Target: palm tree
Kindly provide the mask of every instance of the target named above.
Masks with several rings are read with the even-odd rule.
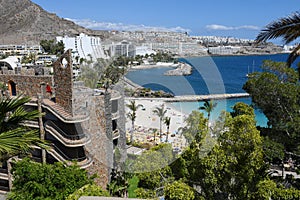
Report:
[[[270,39],[275,39],[279,37],[282,37],[285,44],[287,44],[291,42],[296,40],[300,35],[300,13],[296,12],[289,16],[282,18],[279,19],[267,25],[259,34],[256,38],[256,41],[259,43],[264,42]],[[296,59],[300,54],[300,44],[298,44],[298,45],[290,54],[287,61],[288,66],[292,66],[291,65]]]
[[[157,106],[153,111],[153,113],[159,117],[160,121],[160,136],[161,138],[162,130],[162,122],[167,111],[164,107],[164,104],[162,104],[161,107],[159,107]]]
[[[167,133],[166,138],[166,142],[168,142],[168,138],[170,125],[171,117],[165,117],[164,120],[164,122],[167,127]]]
[[[21,123],[27,120],[36,120],[40,115],[39,110],[30,111],[26,111],[23,107],[25,103],[29,102],[30,98],[26,97],[22,97],[18,96],[18,97],[13,99],[7,98],[2,98],[0,104],[0,156],[1,160],[21,153],[25,153],[29,151],[33,145],[43,146],[43,141],[39,139],[38,130],[32,130],[27,127],[21,125]]]
[[[209,125],[210,117],[211,113],[216,106],[218,104],[216,103],[212,100],[208,101],[209,100],[205,100],[204,103],[204,105],[199,107],[200,110],[202,110],[206,111],[208,116],[208,121],[207,126],[209,129]]]
[[[133,139],[134,125],[136,117],[136,111],[141,107],[143,107],[143,105],[139,104],[137,105],[135,101],[133,100],[128,104],[126,104],[126,108],[127,106],[130,110],[131,111],[127,113],[127,117],[131,120],[132,124],[132,127],[130,135],[130,141],[131,145],[133,143]]]
[[[156,144],[156,137],[157,129],[153,129],[153,133],[154,139],[153,137],[154,141],[154,144]]]

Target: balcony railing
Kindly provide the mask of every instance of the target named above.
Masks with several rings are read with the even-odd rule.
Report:
[[[89,114],[83,115],[77,115],[73,116],[65,111],[63,109],[61,106],[53,102],[48,99],[43,99],[43,102],[42,107],[46,108],[47,109],[55,115],[64,122],[67,123],[72,123],[81,122],[85,121],[89,119]]]
[[[7,186],[0,186],[0,194],[4,194],[4,195],[8,193],[9,189],[9,187]]]
[[[89,135],[87,134],[80,134],[72,135],[68,134],[51,121],[47,121],[45,124],[45,129],[57,139],[66,146],[71,147],[75,147],[82,146],[90,142],[91,140]]]
[[[39,125],[37,121],[24,120],[21,124],[20,122],[21,125],[26,126],[33,128],[39,128]]]
[[[81,157],[73,158],[71,158],[65,154],[62,150],[57,147],[56,145],[52,144],[52,146],[53,147],[46,151],[49,153],[56,159],[59,161],[66,163],[67,165],[71,165],[71,164],[75,163],[81,168],[86,168],[91,165],[93,160],[91,156],[90,155],[86,153],[86,155]]]
[[[118,139],[120,137],[120,133],[118,129],[117,129],[112,132],[113,138],[113,140]]]
[[[5,172],[1,172],[0,175],[0,179],[4,180],[8,180],[8,171],[6,170]]]
[[[112,113],[112,120],[117,119],[120,117],[119,112],[120,111],[116,111],[118,112]]]
[[[87,113],[84,115],[77,115],[73,116],[69,113],[64,110],[61,106],[48,99],[43,99],[42,107],[46,109],[53,114],[58,118],[65,123],[74,123],[81,122],[85,121],[89,119],[89,114]],[[33,97],[32,97],[30,102],[26,103],[26,105],[33,106],[37,106],[37,99]]]

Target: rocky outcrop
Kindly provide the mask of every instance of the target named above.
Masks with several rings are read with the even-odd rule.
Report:
[[[164,75],[169,76],[183,76],[190,75],[192,72],[192,68],[189,64],[185,63],[179,63],[179,65],[176,69],[170,70],[165,72]]]
[[[0,32],[1,44],[17,44],[28,43],[39,44],[40,40],[45,39],[53,39],[57,36],[70,35],[68,36],[76,35],[80,33],[91,34],[100,36],[103,33],[90,30],[78,25],[71,21],[58,17],[56,14],[47,12],[43,8],[29,0],[0,0],[0,28],[1,26]]]

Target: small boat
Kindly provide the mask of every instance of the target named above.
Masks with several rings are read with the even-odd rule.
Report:
[[[252,68],[252,72],[250,74],[249,68],[249,64],[248,67],[248,74],[247,72],[246,77],[252,77],[251,74],[254,73],[254,67],[255,61],[253,60]]]

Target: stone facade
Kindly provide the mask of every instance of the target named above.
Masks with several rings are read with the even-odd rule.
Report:
[[[73,83],[72,100],[73,105],[72,109],[73,115],[81,115],[85,116],[89,115],[90,112],[91,98],[93,95],[93,90],[84,86],[84,83],[80,81],[78,81]]]
[[[41,93],[41,89],[40,84],[43,83],[49,83],[49,85],[53,85],[53,76],[48,75],[44,76],[45,75],[38,76],[34,76],[34,71],[30,70],[21,70],[22,73],[15,73],[14,71],[10,70],[2,69],[1,71],[0,78],[0,82],[7,83],[7,85],[11,84],[12,82],[15,84],[16,90],[16,95],[24,94],[33,97],[37,97],[37,93]]]
[[[120,116],[117,121],[118,125],[120,136],[118,140],[117,148],[119,148],[121,155],[121,162],[125,162],[125,161],[127,157],[126,140],[126,130],[125,126],[126,124],[126,120],[125,115],[126,115],[125,111],[124,98],[125,97],[124,90],[124,80],[122,79],[120,79],[118,83],[118,84],[115,85],[113,89],[119,92],[120,96],[120,99],[118,99],[118,108],[119,116]]]
[[[111,138],[111,120],[106,118],[105,107],[105,95],[100,95],[98,96],[94,96],[90,98],[90,102],[89,109],[91,110],[90,115],[90,120],[83,123],[83,127],[88,130],[91,137],[91,142],[85,146],[88,153],[92,156],[94,160],[93,165],[90,166],[88,170],[101,176],[97,179],[97,183],[106,188],[107,183],[109,182],[109,178],[110,172],[113,166],[112,164],[113,158],[113,142]]]
[[[58,60],[54,62],[54,78],[56,98],[56,103],[63,107],[64,109],[72,115],[74,114],[73,111],[73,101],[72,103],[73,95],[73,78],[71,50],[67,50]]]
[[[110,96],[106,96],[102,94],[98,93],[94,93],[92,89],[85,87],[82,82],[74,82],[73,93],[73,110],[76,115],[89,115],[89,120],[85,121],[81,123],[81,127],[85,133],[88,133],[91,138],[91,142],[85,145],[85,149],[88,154],[93,158],[93,163],[88,169],[89,173],[98,175],[98,177],[95,182],[105,188],[109,181],[110,172],[113,167],[112,163],[113,159],[113,141],[111,135],[111,112],[107,112],[107,109],[109,109],[109,105],[105,104],[105,102],[107,97],[109,102]]]

